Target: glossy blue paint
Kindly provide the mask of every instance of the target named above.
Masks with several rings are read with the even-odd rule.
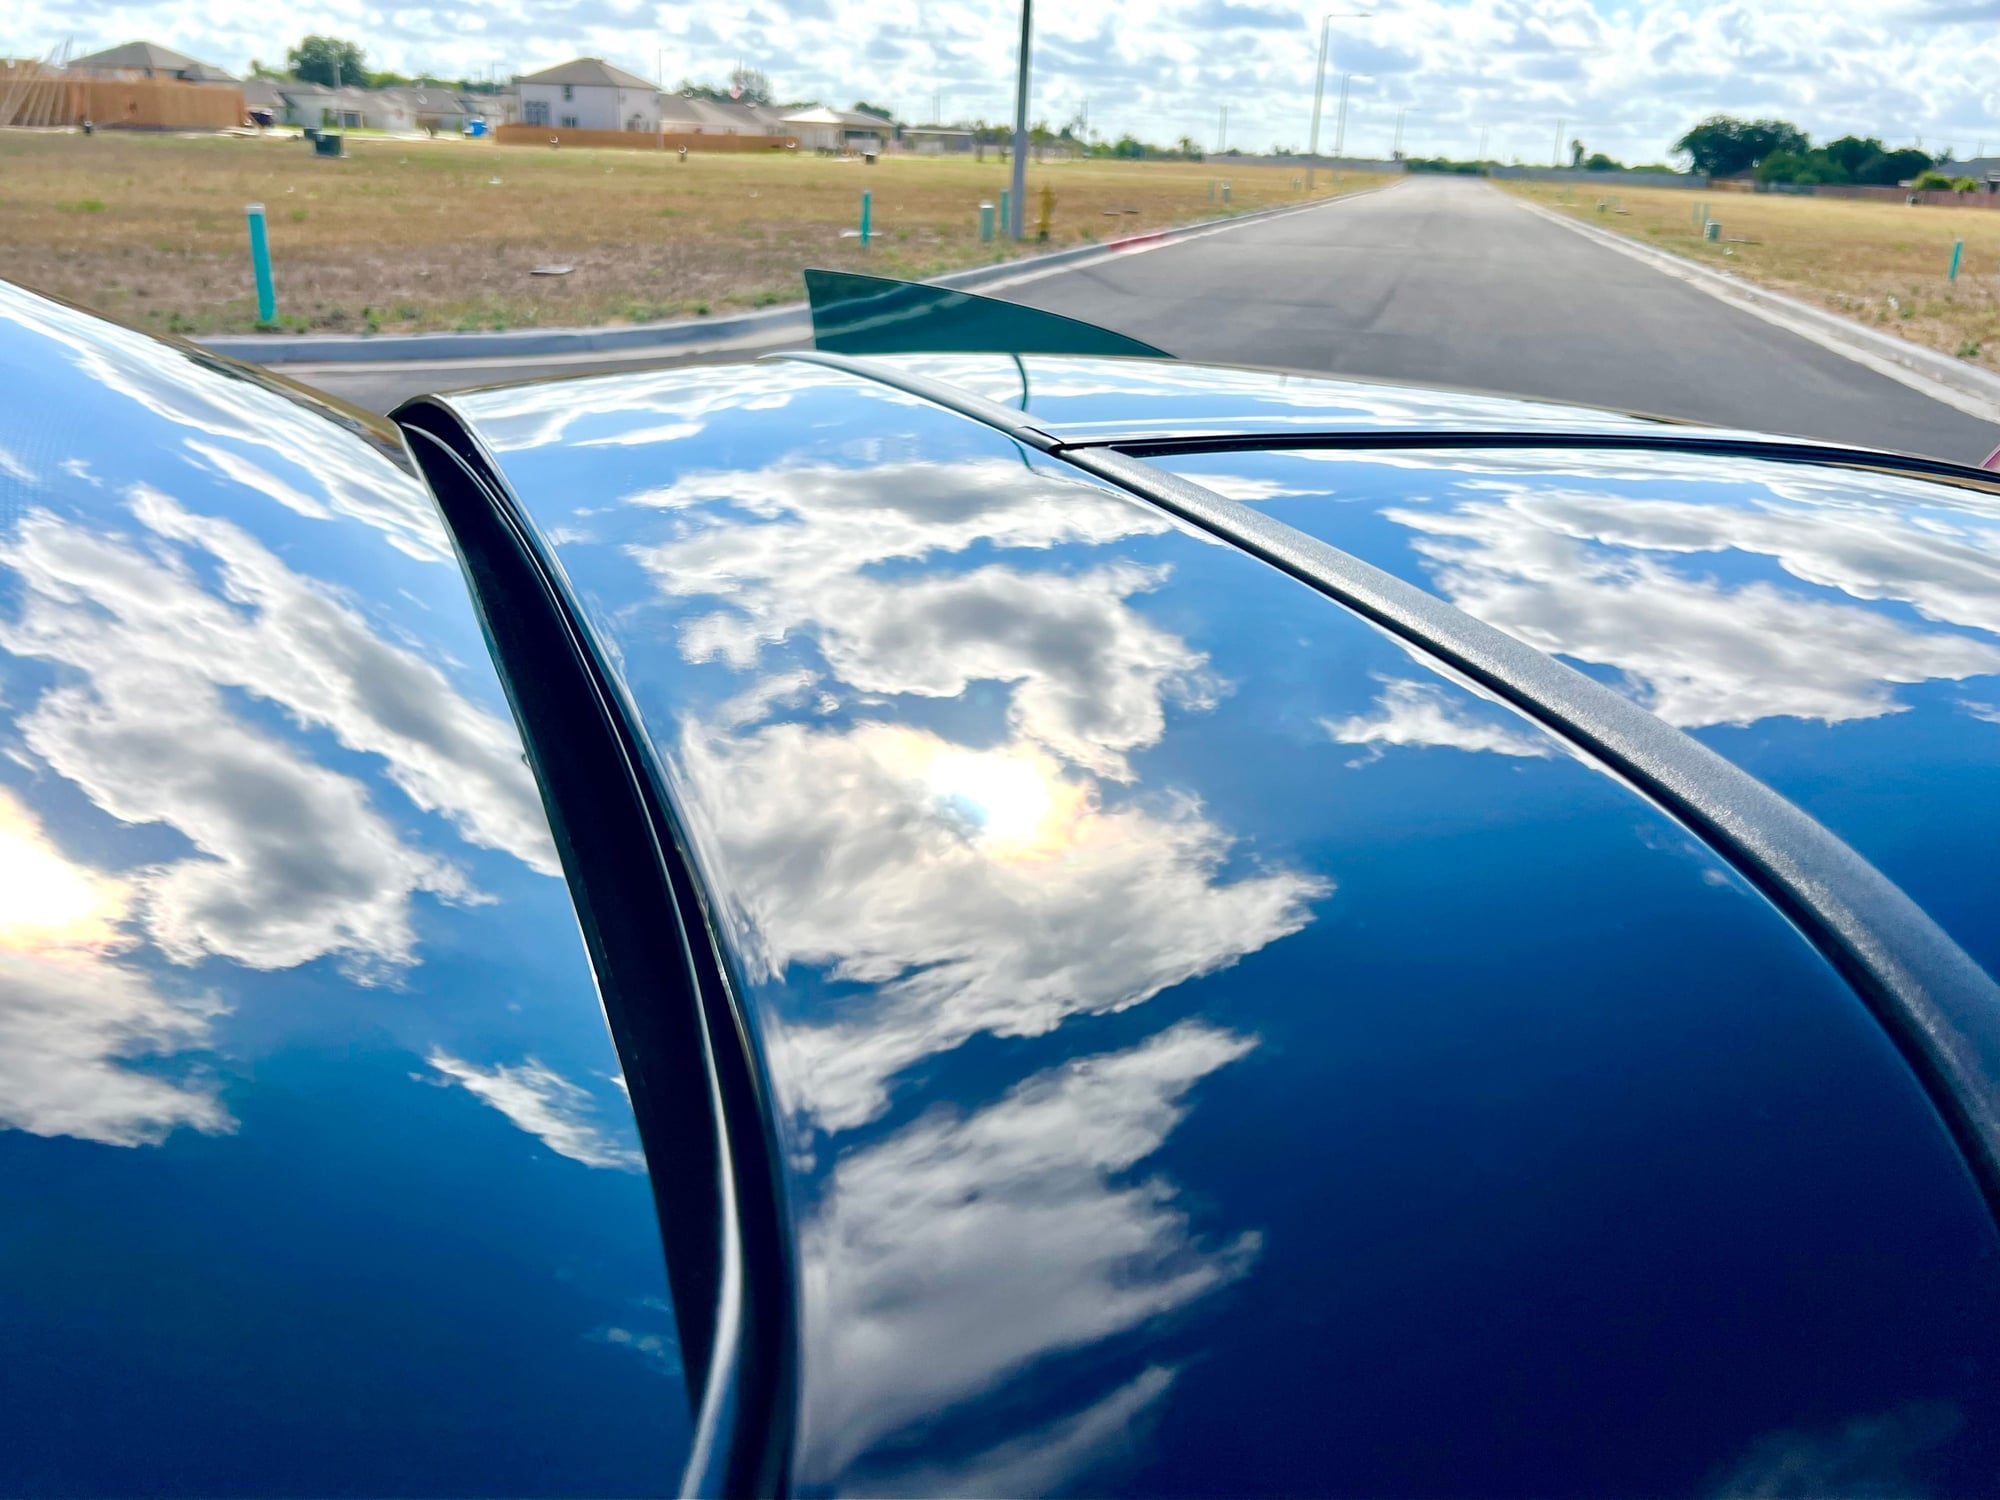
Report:
[[[1796,802],[1895,880],[1991,973],[2000,974],[2000,859],[2000,524],[2000,499],[1981,490],[1913,479],[1707,455],[1523,452],[1274,453],[1186,456],[1159,461],[1425,588],[1622,690]]]
[[[650,1191],[539,798],[430,498],[373,442],[248,377],[14,289],[0,290],[0,1019],[0,1492],[12,1494],[641,1494],[674,1486],[689,1426]]]
[[[1520,430],[1544,428],[1566,432],[1659,432],[1667,424],[1642,416],[1503,397],[1236,367],[1160,363],[1126,358],[926,354],[871,356],[870,364],[919,373],[1028,413],[1033,424],[1068,441],[1085,441],[1117,433],[1148,437],[1301,432]]]
[[[784,1111],[804,1332],[799,1479],[806,1493],[1654,1494],[1757,1490],[1804,1472],[1828,1488],[1980,1489],[1998,1468],[1995,1232],[1954,1148],[1878,1025],[1799,937],[1711,854],[1609,777],[1302,586],[1061,464],[912,398],[821,367],[778,364],[534,386],[455,398],[552,546],[667,772]],[[1372,470],[1413,515],[1446,517],[1444,470],[1394,458]],[[1125,425],[1093,362],[1050,363],[1079,420]],[[1250,459],[1235,492],[1274,503],[1285,483]],[[1199,394],[1167,366],[1149,416]],[[1344,512],[1379,532],[1412,529],[1378,504]]]

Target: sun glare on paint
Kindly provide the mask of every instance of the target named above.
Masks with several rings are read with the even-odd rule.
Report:
[[[105,949],[121,942],[115,924],[124,912],[127,898],[124,884],[63,858],[17,799],[0,791],[0,949],[30,954],[69,949]]]

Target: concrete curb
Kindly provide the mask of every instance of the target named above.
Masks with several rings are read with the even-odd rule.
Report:
[[[231,358],[262,364],[305,364],[488,361],[628,352],[636,356],[694,346],[778,342],[810,335],[808,307],[802,302],[745,315],[606,327],[401,335],[228,335],[196,340],[204,347]],[[930,285],[967,290],[1021,280],[1193,236],[1351,201],[1396,185],[1392,182],[1338,197],[1243,213],[953,272],[931,279]]]
[[[1819,308],[1800,299],[1756,285],[1741,278],[1509,194],[1522,207],[1611,249],[1684,281],[1714,297],[1970,415],[2000,425],[2000,376]]]

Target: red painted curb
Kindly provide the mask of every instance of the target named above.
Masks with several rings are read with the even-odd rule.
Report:
[[[1161,241],[1169,237],[1170,231],[1162,230],[1106,242],[1103,248],[1110,250],[1118,250]]]

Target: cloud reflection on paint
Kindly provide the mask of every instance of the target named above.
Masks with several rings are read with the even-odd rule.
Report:
[[[1195,1022],[1183,1022],[1128,1050],[1073,1060],[1025,1079],[996,1102],[968,1116],[936,1110],[880,1142],[839,1158],[801,1238],[809,1405],[803,1417],[799,1462],[806,1478],[836,1474],[898,1428],[990,1391],[1048,1355],[1086,1346],[1201,1298],[1246,1272],[1261,1248],[1255,1232],[1214,1247],[1198,1243],[1171,1181],[1124,1177],[1157,1151],[1187,1115],[1187,1095],[1202,1079],[1250,1053],[1256,1041]],[[999,1453],[1024,1478],[1034,1471],[1023,1447]],[[1153,1375],[1137,1394],[1156,1399],[1165,1382]]]
[[[121,928],[132,892],[126,883],[66,858],[14,796],[0,791],[0,1127],[129,1147],[157,1143],[178,1127],[218,1133],[233,1124],[209,1085],[129,1064],[204,1047],[209,1041],[208,1007],[174,1003],[159,993],[148,976],[115,960],[132,941]]]
[[[827,1131],[854,1127],[884,1109],[889,1081],[910,1064],[985,1032],[1005,1036],[1043,1035],[1074,1015],[1122,1010],[1299,930],[1331,883],[1293,870],[1217,879],[1232,842],[1185,793],[1107,809],[1089,778],[1065,775],[1046,754],[1020,743],[978,753],[917,728],[868,722],[845,732],[780,723],[750,735],[711,734],[691,725],[680,746],[691,823],[720,876],[715,883],[755,979],[772,979],[796,963],[824,968],[833,979],[872,986],[872,993],[838,1021],[784,1028],[774,1041],[787,1105]]]
[[[1429,564],[1435,588],[1458,607],[1544,651],[1617,668],[1641,703],[1677,727],[1748,723],[1776,715],[1835,722],[1898,712],[1893,685],[2000,673],[2000,645],[1956,634],[1914,629],[1881,612],[1814,598],[1759,580],[1732,587],[1681,573],[1652,557],[1550,524],[1552,515],[1578,516],[1564,492],[1531,495],[1523,485],[1498,498],[1464,502],[1449,511],[1390,506],[1381,513],[1418,534],[1412,546]],[[1712,522],[1717,546],[1729,546],[1725,510],[1688,507],[1694,514],[1673,517],[1682,532],[1699,516]]]
[[[55,663],[77,674],[44,691],[17,723],[25,747],[126,824],[165,823],[189,840],[196,857],[162,862],[132,877],[148,933],[177,962],[217,953],[257,968],[287,967],[333,953],[363,976],[407,965],[414,957],[408,898],[419,890],[462,901],[473,893],[453,865],[408,843],[356,778],[324,765],[232,704],[239,692],[278,707],[296,723],[326,729],[347,749],[382,757],[388,776],[416,806],[443,814],[472,842],[509,850],[539,870],[557,868],[531,783],[508,725],[460,697],[437,667],[381,639],[332,593],[295,573],[235,524],[195,515],[160,492],[138,485],[129,494],[145,547],[38,512],[28,514],[0,549],[21,590],[15,618],[0,621],[0,645],[15,655]],[[198,580],[202,567],[219,571],[219,593]]]

